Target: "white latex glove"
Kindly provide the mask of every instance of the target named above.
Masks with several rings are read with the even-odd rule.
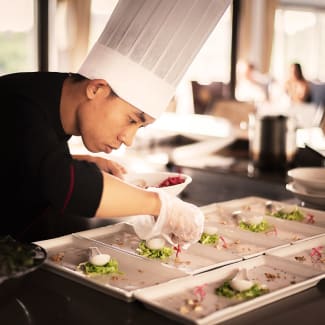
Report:
[[[204,216],[201,210],[197,206],[183,201],[177,197],[171,195],[158,188],[150,188],[150,190],[158,193],[161,201],[161,209],[157,220],[152,216],[138,216],[133,224],[135,231],[140,238],[146,240],[155,237],[163,237],[173,245],[180,244],[183,248],[187,248],[191,244],[197,242],[200,238],[203,231],[204,220]]]

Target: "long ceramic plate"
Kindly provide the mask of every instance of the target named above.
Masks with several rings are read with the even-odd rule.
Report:
[[[272,202],[271,209],[285,209],[289,211],[297,208],[303,215],[305,220],[301,221],[284,220],[267,214],[266,206],[269,200],[256,197],[247,197],[247,198],[211,204],[201,207],[202,212],[205,214],[206,222],[214,222],[217,224],[222,225],[228,228],[233,228],[242,231],[248,232],[255,237],[263,236],[271,238],[276,238],[288,243],[293,243],[320,236],[320,235],[325,234],[325,227],[323,227],[323,218],[325,221],[325,213],[320,211],[314,210],[313,211],[290,205],[287,205],[281,202]],[[264,220],[266,220],[269,226],[269,230],[262,232],[253,232],[240,229],[238,225],[238,218],[244,216],[254,216],[263,216]]]
[[[162,282],[172,281],[178,278],[186,276],[186,274],[177,269],[164,267],[162,264],[132,256],[98,243],[72,235],[69,235],[58,238],[37,242],[38,245],[44,248],[47,252],[47,258],[45,262],[44,267],[53,272],[88,286],[125,301],[132,301],[134,291],[138,289],[156,285]],[[101,275],[86,275],[78,269],[78,264],[88,261],[89,255],[89,247],[98,247],[101,253],[108,254],[118,262],[121,274]]]
[[[287,247],[279,249],[276,249],[270,252],[267,252],[267,254],[277,256],[284,257],[288,260],[308,266],[318,270],[322,271],[325,279],[325,234],[323,236],[308,240],[301,243],[296,243]]]
[[[194,324],[205,325],[216,324],[244,313],[248,312],[316,285],[323,276],[321,272],[299,264],[288,261],[280,257],[270,256],[259,256],[253,258],[200,274],[179,279],[173,283],[167,283],[158,285],[154,287],[139,290],[135,292],[135,298],[142,302],[147,307],[167,317],[181,322],[185,324]],[[270,291],[258,297],[247,300],[235,298],[229,298],[222,296],[218,296],[215,291],[218,288],[225,282],[233,278],[239,270],[246,270],[248,279],[265,287]]]
[[[194,244],[189,249],[180,251],[176,258],[176,248],[170,257],[164,260],[160,260],[156,261],[169,268],[177,269],[188,274],[195,274],[242,260],[243,258],[240,254],[236,254],[234,250],[222,249],[222,245],[219,249],[214,249],[206,245]],[[137,249],[141,240],[139,238],[135,233],[131,224],[127,223],[121,223],[91,230],[75,233],[82,238],[87,238],[101,244],[109,246],[113,249],[120,250],[128,254],[140,257]],[[151,261],[153,260],[142,256],[142,258]],[[227,238],[227,242],[231,245],[231,240]],[[262,246],[259,250],[263,250],[266,246]],[[246,248],[242,245],[243,249]],[[251,250],[249,253],[252,254]]]

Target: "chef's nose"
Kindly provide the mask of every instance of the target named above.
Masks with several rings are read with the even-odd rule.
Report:
[[[130,147],[132,144],[137,130],[136,129],[134,130],[130,130],[124,131],[124,132],[120,134],[119,139],[125,145],[128,147]]]

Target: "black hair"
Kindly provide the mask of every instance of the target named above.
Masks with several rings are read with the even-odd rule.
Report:
[[[294,62],[293,65],[295,69],[295,74],[297,79],[300,80],[305,80],[300,63]]]
[[[71,81],[80,82],[86,80],[88,80],[88,78],[84,76],[77,73],[69,73],[69,77],[73,80]]]

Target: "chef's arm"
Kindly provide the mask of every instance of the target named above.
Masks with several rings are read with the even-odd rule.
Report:
[[[116,162],[112,160],[106,159],[98,156],[86,155],[73,155],[73,158],[77,160],[84,160],[90,162],[95,163],[100,170],[118,177],[122,179],[123,179],[123,174],[125,174],[126,170],[123,166]]]
[[[103,191],[99,206],[96,212],[96,217],[105,218],[118,217],[136,215],[149,215],[158,216],[161,208],[161,202],[157,193],[145,190],[133,185],[128,184],[118,178],[106,173],[102,173],[103,177]]]

